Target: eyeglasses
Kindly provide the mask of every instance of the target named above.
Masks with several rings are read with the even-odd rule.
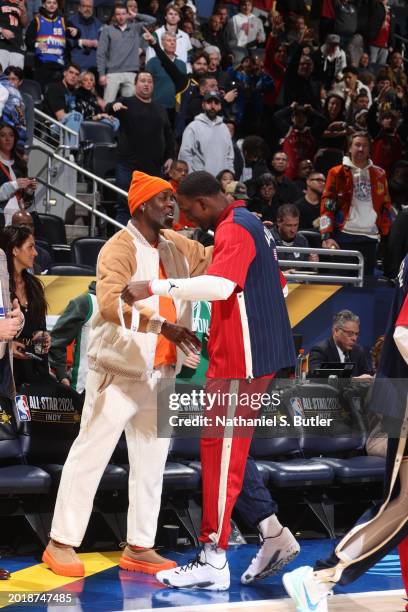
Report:
[[[346,330],[343,328],[339,328],[346,336],[350,338],[355,337],[357,338],[359,336],[359,332],[349,331],[351,330]]]
[[[317,182],[325,183],[325,179],[319,178],[312,178],[309,180]]]

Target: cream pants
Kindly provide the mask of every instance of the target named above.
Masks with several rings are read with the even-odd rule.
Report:
[[[143,547],[152,547],[154,543],[161,498],[163,476],[170,439],[157,438],[157,380],[163,377],[174,378],[174,368],[164,367],[157,370],[145,381],[138,381],[118,376],[89,371],[86,386],[86,395],[79,434],[71,448],[62,473],[51,530],[51,538],[58,542],[77,547],[81,544],[92,512],[94,498],[101,478],[122,433],[125,429],[129,458],[129,502],[127,528],[127,543]]]

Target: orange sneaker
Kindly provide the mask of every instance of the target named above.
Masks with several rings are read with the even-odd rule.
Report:
[[[146,548],[141,548],[136,550],[127,545],[126,544],[119,562],[119,568],[131,571],[155,575],[159,571],[173,568],[177,566],[176,562],[165,558],[159,555],[154,549]]]
[[[50,540],[42,556],[42,560],[55,574],[70,577],[81,577],[85,575],[85,569],[83,564],[72,547]]]

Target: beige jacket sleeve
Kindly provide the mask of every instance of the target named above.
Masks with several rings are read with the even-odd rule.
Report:
[[[103,319],[112,323],[120,325],[118,313],[120,295],[125,286],[129,283],[136,270],[136,256],[134,244],[129,234],[120,232],[108,242],[101,251],[98,259],[96,293],[99,310]],[[135,303],[135,307],[139,310],[139,332],[148,332],[159,333],[163,318],[146,306]],[[127,304],[123,303],[124,320],[127,327],[131,327],[131,309]]]
[[[172,241],[176,247],[187,259],[189,266],[189,273],[191,277],[198,276],[205,273],[205,272],[212,260],[213,246],[205,247],[200,243],[194,240],[189,239],[179,233],[172,230],[163,230],[162,233],[166,239]]]

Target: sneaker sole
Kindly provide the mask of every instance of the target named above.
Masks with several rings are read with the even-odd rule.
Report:
[[[294,551],[284,558],[278,561],[277,563],[269,564],[258,574],[250,578],[244,582],[241,580],[242,584],[246,585],[265,578],[271,576],[275,575],[280,572],[283,568],[298,556],[300,552],[300,548],[298,551]]]
[[[156,564],[145,562],[140,561],[136,561],[128,557],[121,557],[119,561],[119,567],[124,570],[148,574],[153,575],[161,571],[172,569],[178,566],[175,561],[169,561],[165,563],[156,563]]]
[[[42,560],[49,568],[53,572],[58,575],[69,577],[83,577],[85,574],[85,569],[83,564],[60,564],[45,550],[42,556]]]
[[[166,579],[163,579],[159,581],[166,586],[171,587],[177,589],[196,590],[219,591],[224,591],[229,589],[231,583],[227,583],[219,585],[212,583],[207,582],[207,583],[196,584],[180,586],[172,584]]]

